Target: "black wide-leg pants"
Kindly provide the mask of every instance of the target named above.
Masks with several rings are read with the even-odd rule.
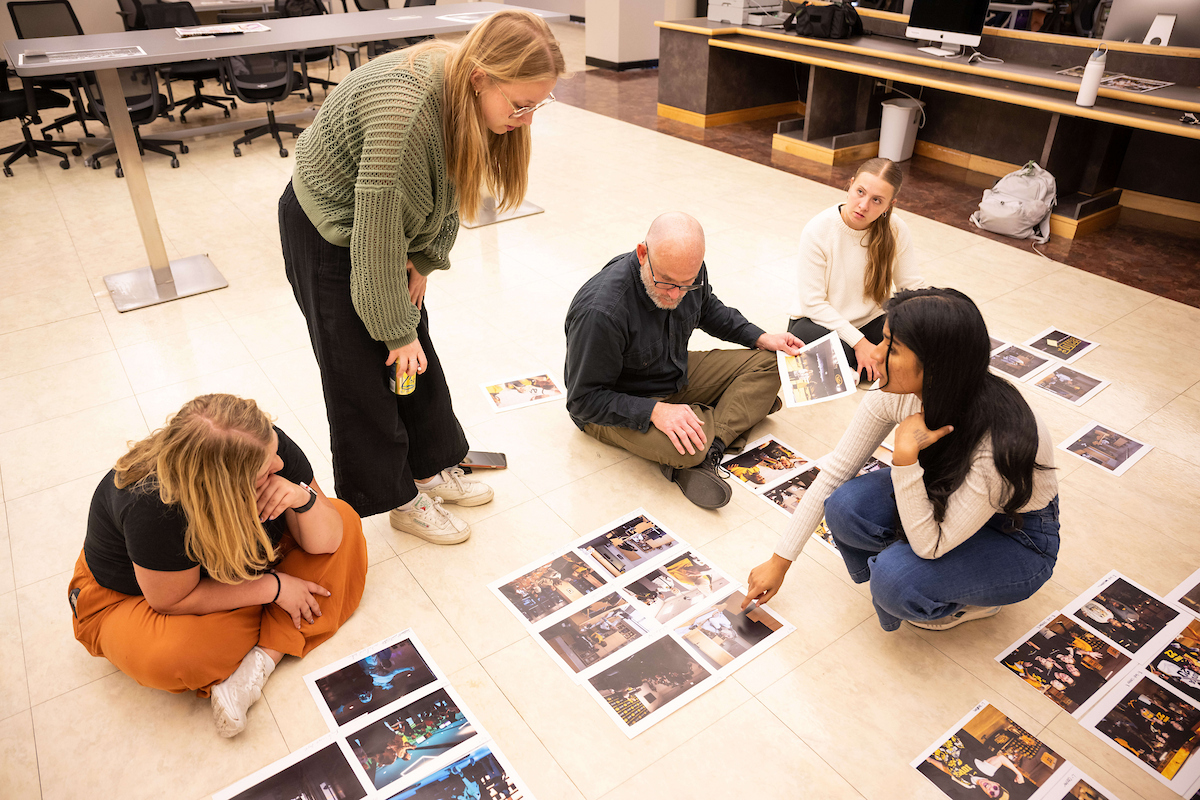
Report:
[[[427,308],[423,308],[417,332],[429,366],[417,379],[413,394],[397,397],[388,385],[387,346],[371,337],[353,306],[350,291],[350,249],[330,244],[320,235],[299,204],[289,182],[279,202],[279,222],[286,273],[306,321],[320,373],[330,431],[336,494],[363,517],[386,512],[411,500],[418,494],[413,478],[427,478],[462,461],[468,449],[466,436],[454,413],[445,376],[431,340]]]

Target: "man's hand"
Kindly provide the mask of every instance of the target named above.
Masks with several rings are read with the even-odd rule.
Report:
[[[748,586],[745,599],[741,607],[744,611],[753,600],[761,604],[767,602],[776,595],[792,562],[776,554],[772,554],[770,559],[752,569],[748,578]]]
[[[869,341],[865,336],[853,348],[860,371],[866,370],[869,380],[875,380],[882,378],[881,362],[875,358],[874,353],[877,346]]]
[[[651,413],[651,423],[667,436],[680,454],[694,455],[698,451],[705,451],[707,441],[702,430],[703,423],[688,405],[657,402]]]
[[[421,309],[427,283],[427,277],[417,271],[411,260],[409,260],[406,265],[407,271],[407,276],[410,299],[414,306],[419,310]]]
[[[796,355],[804,345],[802,341],[790,333],[783,333],[771,334],[765,333],[760,336],[756,342],[756,347],[763,350],[772,351],[781,351],[788,355]]]
[[[924,410],[911,415],[901,422],[895,434],[893,461],[893,466],[906,466],[916,463],[919,452],[954,431],[953,425],[946,425],[932,432],[925,423]]]

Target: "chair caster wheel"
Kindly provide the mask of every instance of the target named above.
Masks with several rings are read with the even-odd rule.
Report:
[[[283,157],[287,157],[288,155],[288,151],[281,147],[279,151],[281,159]]]
[[[181,144],[180,149],[181,154],[185,154],[189,152],[189,149],[187,145],[182,145]]]
[[[115,171],[115,173],[116,177],[120,178],[124,178],[124,173],[122,168],[118,166]]]
[[[224,117],[229,118],[230,116],[230,110],[228,109],[224,109]]]
[[[44,140],[48,142],[53,141],[52,135],[51,134],[47,132],[43,132],[43,136]]]
[[[10,167],[3,167],[3,172],[6,177],[13,177],[13,172]]]
[[[64,170],[70,169],[70,162],[65,159],[60,162],[60,167]]]
[[[72,149],[72,154],[76,156],[82,155],[82,148],[78,145]]]
[[[101,163],[99,159],[93,158],[91,163],[91,167],[93,170],[97,170],[101,168]]]
[[[174,119],[175,119],[173,114],[165,114],[166,118],[170,121],[174,121]]]
[[[237,105],[236,101],[231,100],[230,103],[230,108],[235,110],[237,109]]]
[[[171,168],[175,169],[179,167],[180,163],[178,158],[172,158],[170,164]]]
[[[241,157],[242,155],[240,148],[235,147],[234,149],[234,153],[235,157]]]
[[[185,116],[182,112],[180,115],[180,122],[182,123],[186,123],[186,118]]]

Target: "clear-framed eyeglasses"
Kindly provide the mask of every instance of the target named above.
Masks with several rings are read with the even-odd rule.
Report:
[[[666,290],[675,289],[685,293],[703,288],[704,284],[703,282],[688,285],[684,285],[658,280],[655,277],[653,267],[650,259],[648,247],[646,247],[646,263],[651,275],[652,282],[657,288]],[[643,247],[647,246],[643,243]]]
[[[551,103],[557,100],[551,92],[546,99],[532,106],[518,107],[504,92],[501,88],[498,82],[492,79],[497,89],[513,110],[510,116],[513,118],[520,118],[529,115]]]

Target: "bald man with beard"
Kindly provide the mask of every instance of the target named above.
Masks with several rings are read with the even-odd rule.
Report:
[[[567,410],[575,424],[588,435],[659,464],[665,477],[678,485],[688,499],[702,508],[717,509],[728,503],[732,491],[717,469],[726,447],[777,408],[780,383],[774,350],[796,355],[803,343],[789,333],[768,334],[717,298],[707,277],[703,228],[688,214],[675,212],[659,215],[636,250],[616,257],[578,290],[566,317],[566,358]],[[697,327],[715,338],[742,346],[741,350],[687,351],[687,343]]]

